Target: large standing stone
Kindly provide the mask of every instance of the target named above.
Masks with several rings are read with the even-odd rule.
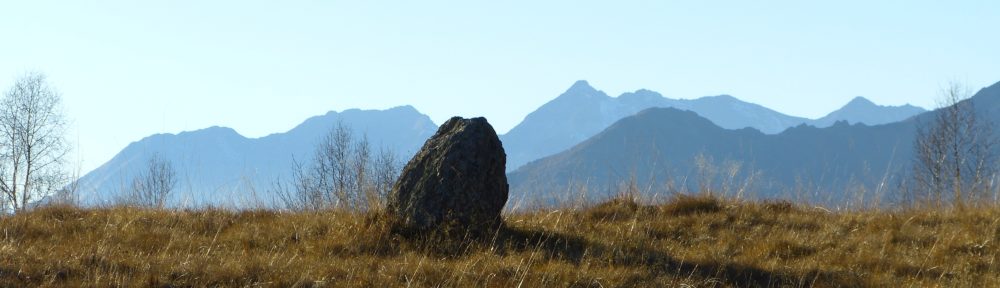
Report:
[[[406,165],[394,187],[389,198],[388,208],[394,230],[405,233],[423,233],[447,230],[453,233],[478,233],[487,232],[502,225],[500,213],[508,198],[508,186],[505,170],[506,155],[495,131],[485,118],[464,119],[460,117],[453,117],[443,124],[436,133]]]

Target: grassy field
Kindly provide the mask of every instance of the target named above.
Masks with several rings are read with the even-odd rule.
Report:
[[[380,217],[335,211],[299,212],[200,210],[193,211],[149,210],[130,208],[88,209],[49,207],[0,219],[0,287],[44,286],[232,286],[519,287],[713,286],[914,287],[1000,287],[1000,209],[834,212],[782,203],[737,202],[701,196],[679,197],[659,205],[641,205],[633,201],[617,200],[581,209],[537,211],[506,216],[507,227],[487,239],[461,242],[444,239],[402,239],[387,234]]]

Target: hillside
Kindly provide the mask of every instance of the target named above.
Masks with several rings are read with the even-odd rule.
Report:
[[[509,227],[488,241],[459,244],[430,239],[408,241],[385,236],[377,217],[333,211],[294,213],[262,211],[97,209],[49,207],[0,219],[0,287],[50,286],[140,286],[163,287],[249,286],[486,287],[603,287],[637,286],[782,287],[997,287],[1000,283],[1000,222],[1000,209],[984,207],[964,211],[932,210],[834,212],[777,202],[758,203],[726,201],[708,197],[679,197],[662,204],[648,205],[626,200],[555,210],[543,210],[505,216]]]

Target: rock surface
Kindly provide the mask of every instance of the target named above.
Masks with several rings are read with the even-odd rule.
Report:
[[[488,233],[502,225],[500,213],[507,201],[509,189],[505,172],[506,154],[495,131],[485,118],[464,119],[460,117],[453,117],[443,124],[404,168],[389,197],[388,210],[394,230],[404,233],[430,233],[444,231],[450,233]]]

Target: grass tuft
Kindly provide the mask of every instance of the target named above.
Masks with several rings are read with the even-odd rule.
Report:
[[[713,213],[721,211],[723,208],[721,201],[717,198],[711,196],[705,195],[692,196],[688,195],[679,194],[674,197],[673,201],[661,207],[662,211],[667,215],[680,216],[705,213]]]

